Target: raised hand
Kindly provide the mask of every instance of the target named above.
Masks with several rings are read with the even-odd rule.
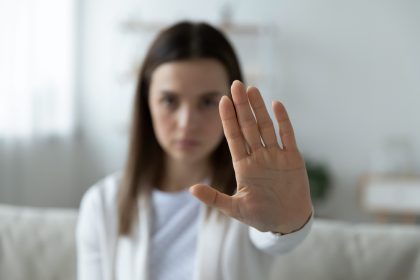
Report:
[[[225,214],[262,231],[268,231],[284,233],[290,233],[302,227],[310,217],[312,210],[308,180],[304,161],[297,147],[293,129],[285,108],[280,102],[275,101],[272,105],[279,128],[282,145],[278,143],[273,123],[268,113],[262,97],[257,88],[253,87],[246,89],[241,82],[235,81],[231,87],[233,102],[226,96],[221,99],[219,109],[225,135],[227,139],[232,156],[237,184],[237,191],[232,197],[224,194],[211,187],[203,185],[196,185],[191,187],[191,191],[195,196],[208,205],[217,208]]]

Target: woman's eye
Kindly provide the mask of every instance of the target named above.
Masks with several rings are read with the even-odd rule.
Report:
[[[204,107],[211,107],[218,106],[218,100],[215,98],[206,98],[201,101],[201,105]]]
[[[161,98],[160,102],[164,105],[170,107],[174,107],[176,105],[176,101],[177,101],[175,97],[171,96],[165,96]]]

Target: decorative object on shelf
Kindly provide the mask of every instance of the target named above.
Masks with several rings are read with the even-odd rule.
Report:
[[[225,26],[227,27],[231,25],[233,20],[233,11],[232,7],[230,3],[224,3],[221,8],[220,11],[220,18],[221,26]]]
[[[360,201],[363,209],[375,215],[377,222],[382,223],[388,222],[394,217],[398,217],[403,223],[416,223],[417,217],[420,217],[420,177],[412,175],[377,174],[367,174],[362,177],[360,187]]]

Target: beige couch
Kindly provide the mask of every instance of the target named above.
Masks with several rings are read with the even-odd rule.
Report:
[[[373,280],[420,280],[420,227],[410,226],[363,224],[354,224],[316,219],[312,232],[302,245],[289,254],[279,257],[272,279],[299,280],[303,279],[320,280],[366,279]],[[23,208],[0,205],[0,280],[40,279],[45,280],[76,279],[76,264],[74,232],[77,215],[77,210]]]

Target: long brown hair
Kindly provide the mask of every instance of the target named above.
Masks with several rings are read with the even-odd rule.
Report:
[[[161,32],[153,42],[147,54],[140,71],[135,95],[129,147],[127,160],[118,194],[118,214],[119,220],[118,231],[120,235],[129,235],[137,216],[139,196],[147,194],[151,186],[159,186],[164,165],[164,152],[158,143],[153,130],[148,101],[150,83],[153,72],[161,64],[173,61],[207,58],[215,59],[221,63],[227,71],[230,84],[235,80],[243,80],[238,59],[233,48],[221,31],[205,23],[180,22]],[[212,172],[211,185],[224,193],[232,195],[237,187],[230,153],[226,139],[224,137],[211,156]]]

